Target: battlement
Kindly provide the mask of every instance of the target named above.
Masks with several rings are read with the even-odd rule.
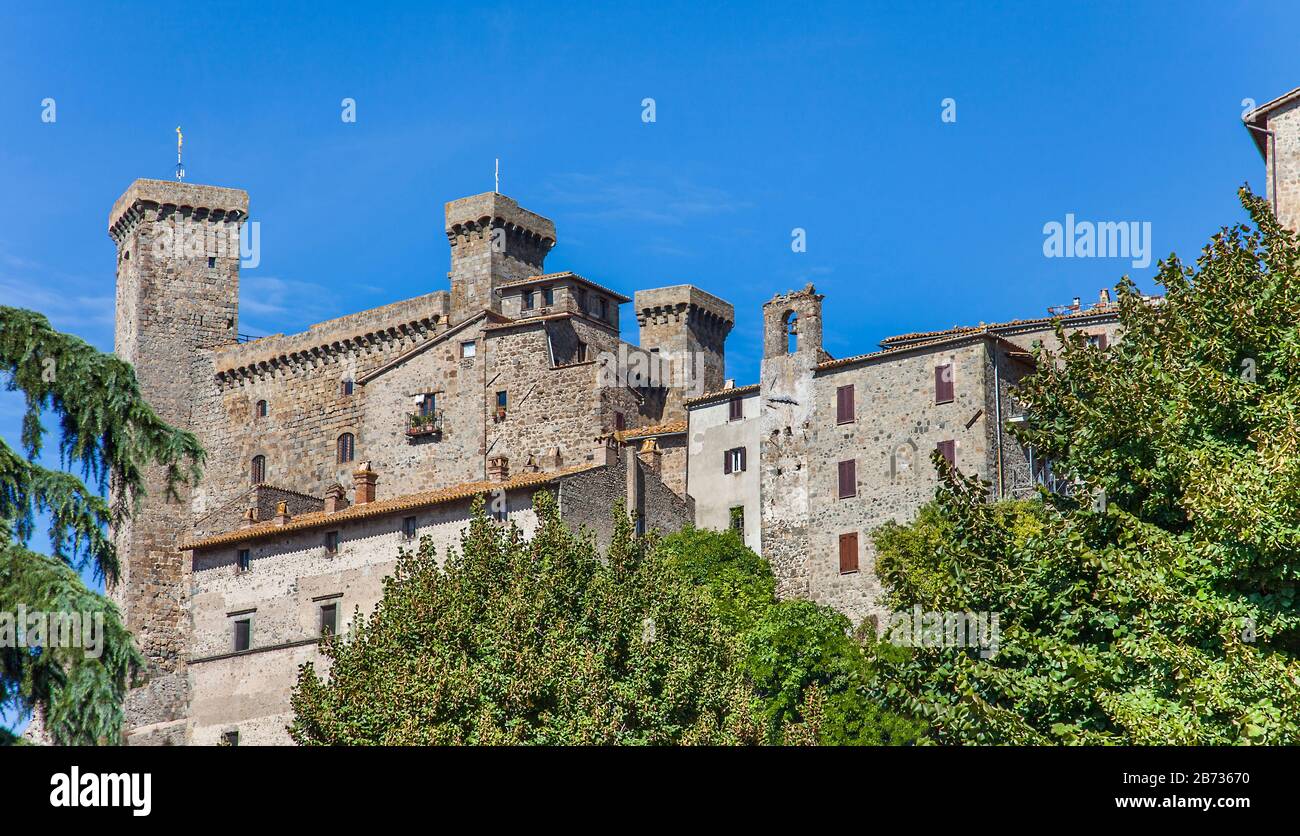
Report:
[[[543,273],[545,257],[556,242],[555,226],[550,220],[520,207],[515,200],[492,191],[455,200],[445,204],[446,232],[451,249],[451,268],[448,274],[451,282],[451,305],[454,319],[461,321],[485,309],[500,311],[500,298],[496,291],[503,284]]]
[[[720,332],[724,339],[735,322],[734,307],[729,303],[692,285],[683,284],[640,291],[634,293],[634,302],[639,324],[644,327],[654,323],[663,324],[688,320],[707,329]]]
[[[239,189],[142,178],[134,181],[113,205],[108,217],[108,232],[115,242],[120,242],[139,219],[141,207],[189,209],[215,220],[241,221],[248,216],[249,198],[247,192]]]

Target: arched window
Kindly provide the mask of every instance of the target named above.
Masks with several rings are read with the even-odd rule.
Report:
[[[354,437],[352,433],[344,433],[338,437],[337,444],[337,459],[338,463],[347,463],[353,461],[354,455]]]
[[[265,400],[258,400],[256,406],[255,413],[256,417],[261,418],[268,416],[268,402]]]
[[[251,484],[256,485],[261,484],[265,482],[266,470],[266,464],[264,455],[258,455],[253,457],[251,461],[250,474]]]
[[[798,315],[794,311],[790,311],[785,314],[783,322],[784,329],[787,339],[787,353],[793,354],[797,352],[798,348],[798,334],[797,323]]]

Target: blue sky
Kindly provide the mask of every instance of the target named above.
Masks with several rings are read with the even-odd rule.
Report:
[[[114,249],[104,230],[110,205],[135,177],[172,177],[176,126],[183,125],[189,181],[245,188],[261,230],[261,264],[241,277],[241,332],[299,331],[313,322],[446,287],[448,248],[441,226],[444,201],[492,189],[493,159],[502,159],[502,191],[556,222],[559,240],[546,268],[571,269],[622,292],[689,281],[734,303],[738,321],[727,345],[728,374],[743,383],[757,379],[762,301],[811,281],[825,294],[826,348],[837,357],[866,351],[887,334],[1036,315],[1077,295],[1087,300],[1128,272],[1147,290],[1156,264],[1135,270],[1126,259],[1048,259],[1043,256],[1044,224],[1066,218],[1151,222],[1154,254],[1193,256],[1213,231],[1242,217],[1234,189],[1245,181],[1263,193],[1264,165],[1240,120],[1245,97],[1263,102],[1300,84],[1295,38],[1300,14],[1280,3],[1085,4],[1074,8],[1042,3],[643,4],[358,4],[26,4],[5,9],[0,45],[0,303],[34,308],[103,349],[112,349]],[[0,436],[16,444],[18,401],[0,393]],[[344,97],[356,100],[357,122],[339,119]],[[42,123],[42,99],[55,99],[57,122]],[[807,252],[791,252],[794,228],[806,229]],[[956,122],[941,121],[943,99],[956,100]],[[645,97],[656,99],[656,122],[641,121]]]

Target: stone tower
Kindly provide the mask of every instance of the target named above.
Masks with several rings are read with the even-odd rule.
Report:
[[[239,229],[248,212],[248,195],[242,190],[143,179],[135,181],[115,203],[109,215],[108,233],[117,246],[115,353],[134,367],[144,397],[165,422],[180,428],[193,430],[204,422],[196,417],[196,393],[211,389],[211,348],[237,341],[238,317]],[[165,499],[162,468],[146,470],[147,491],[132,519],[112,533],[122,566],[118,582],[109,590],[147,662],[147,682],[128,696],[125,727],[132,742],[182,742],[188,692],[184,658],[188,628],[185,571],[176,544],[190,524],[189,490],[182,489],[179,503]]]
[[[761,365],[760,472],[760,493],[762,513],[762,553],[770,562],[777,579],[777,593],[784,597],[810,598],[808,559],[805,547],[809,541],[809,510],[808,434],[812,430],[815,411],[813,378],[814,368],[823,358],[821,308],[823,299],[810,283],[804,289],[776,296],[763,306],[763,359]]]
[[[686,419],[684,399],[723,389],[725,372],[725,340],[734,324],[734,309],[731,304],[691,285],[678,285],[669,287],[635,292],[634,301],[638,319],[640,348],[657,354],[664,370],[663,376],[666,387],[662,421],[682,421]]]
[[[461,198],[445,204],[445,229],[451,248],[451,269],[448,275],[451,285],[451,315],[455,323],[486,309],[500,311],[500,300],[494,290],[503,283],[542,274],[545,257],[557,241],[553,221],[522,208],[512,198],[493,192]]]

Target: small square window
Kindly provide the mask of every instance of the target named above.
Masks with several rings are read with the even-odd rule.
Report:
[[[239,549],[237,557],[237,566],[239,572],[247,572],[251,567],[251,554],[250,549]]]
[[[554,289],[551,287],[546,287],[542,290],[544,306],[550,306],[554,305]]]
[[[724,474],[730,474],[746,471],[746,448],[742,447],[728,449],[724,454]]]
[[[341,381],[340,391],[343,396],[351,396],[353,393],[354,384],[352,379],[346,378]]]
[[[239,652],[248,650],[251,646],[251,619],[245,618],[234,621],[234,651]]]
[[[626,427],[626,422],[624,414],[616,411],[614,414],[614,423],[616,431],[623,431]]]
[[[325,549],[328,554],[334,554],[338,552],[339,538],[339,531],[330,531],[325,533]]]
[[[743,400],[738,397],[729,399],[728,416],[728,421],[734,421],[743,419]]]
[[[336,603],[330,603],[321,605],[319,615],[319,631],[321,636],[334,634],[337,630],[337,613],[338,609]]]
[[[730,524],[730,528],[738,532],[743,536],[745,523],[744,506],[736,506],[729,509]]]
[[[609,319],[609,307],[608,300],[602,297],[600,300],[600,315],[602,319]]]
[[[522,310],[532,310],[534,307],[534,294],[532,290],[526,290],[522,295]]]
[[[409,540],[415,538],[417,530],[417,518],[413,516],[403,518],[403,536]]]
[[[240,737],[238,730],[231,730],[223,733],[221,737],[222,745],[233,747],[238,746]]]
[[[263,418],[267,416],[269,411],[269,406],[267,400],[258,400],[256,407],[256,417]]]
[[[209,256],[207,259],[207,267],[210,269],[214,269],[216,266],[216,257]]]
[[[476,349],[477,345],[475,341],[463,341],[460,346],[460,353],[462,358],[472,358],[476,356]]]

